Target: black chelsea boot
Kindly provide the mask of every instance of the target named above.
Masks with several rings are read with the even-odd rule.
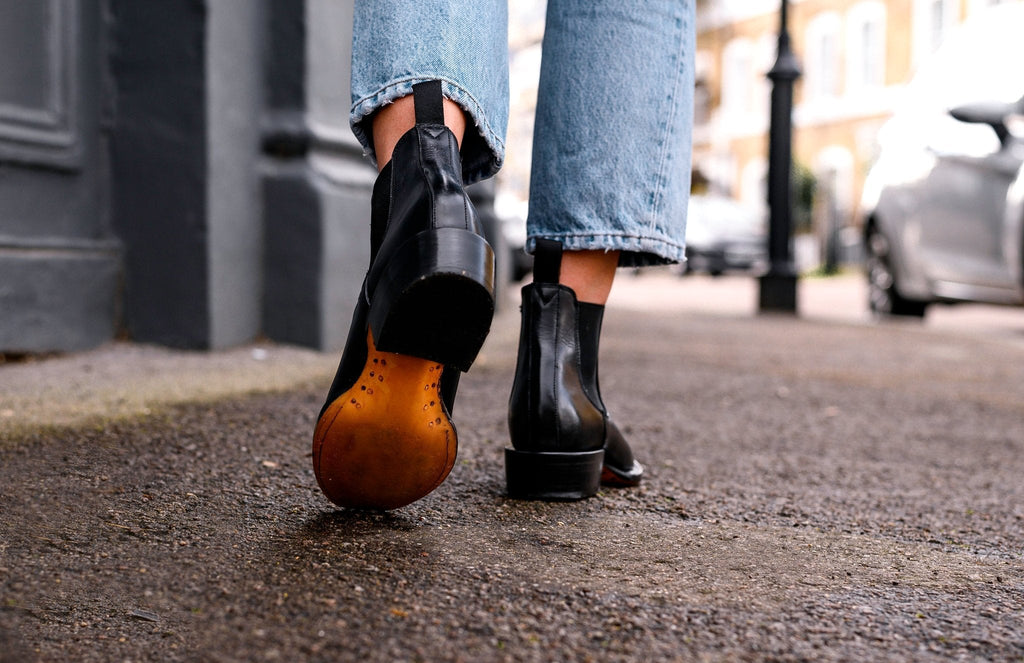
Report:
[[[601,398],[598,382],[598,349],[604,306],[578,302],[572,289],[558,283],[562,251],[560,242],[538,240],[535,253],[534,282],[522,288],[522,322],[516,372],[509,404],[509,425],[512,448],[506,448],[505,454],[508,495],[514,498],[554,500],[575,500],[595,495],[602,483],[615,486],[635,486],[640,482],[644,469],[633,457],[630,447],[609,416]]]
[[[472,204],[463,187],[457,139],[444,124],[440,81],[430,81],[413,86],[416,123],[396,144],[391,161],[382,169],[375,184],[371,207],[371,262],[353,316],[338,371],[319,415],[313,442],[313,467],[319,486],[332,502],[345,507],[394,509],[423,497],[441,484],[454,466],[458,436],[451,417],[460,371],[468,370],[488,332],[493,314],[493,251],[484,239]]]

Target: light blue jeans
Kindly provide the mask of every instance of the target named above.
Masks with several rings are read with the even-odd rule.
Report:
[[[566,250],[620,250],[623,267],[683,261],[686,213],[690,181],[694,72],[694,0],[548,0],[533,148],[527,249],[532,251],[536,237],[560,240]],[[474,121],[475,131],[467,130],[462,149],[464,176],[468,183],[493,175],[503,163],[508,112],[507,0],[356,0],[353,46],[351,127],[372,158],[369,117],[380,107],[411,92],[413,83],[440,78],[446,96],[460,105]]]

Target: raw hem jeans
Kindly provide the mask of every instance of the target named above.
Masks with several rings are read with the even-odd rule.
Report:
[[[528,251],[539,237],[560,240],[567,250],[620,250],[624,267],[682,261],[690,177],[694,71],[694,0],[548,0],[533,149],[528,226]],[[351,122],[354,132],[372,157],[372,143],[368,119],[382,106],[410,93],[413,84],[424,80],[441,79],[445,96],[459,104],[471,117],[475,130],[468,129],[461,148],[466,183],[493,175],[503,163],[508,112],[507,1],[503,0],[357,0],[354,23]]]

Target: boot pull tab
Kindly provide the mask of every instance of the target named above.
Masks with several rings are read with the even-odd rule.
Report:
[[[558,241],[540,238],[536,240],[534,255],[534,281],[542,283],[558,283],[560,278],[560,266],[562,255],[562,243]]]
[[[444,125],[443,99],[442,84],[440,80],[430,80],[413,85],[415,119],[417,124],[427,124]]]

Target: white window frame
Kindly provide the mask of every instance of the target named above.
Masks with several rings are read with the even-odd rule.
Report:
[[[763,157],[752,157],[741,170],[739,188],[739,199],[750,206],[767,207],[767,183],[768,161]]]
[[[706,50],[698,50],[695,55],[695,81],[698,88],[704,88],[700,91],[705,94],[707,98],[698,100],[695,94],[695,110],[694,117],[695,127],[703,127],[709,124],[712,116],[711,99],[712,94],[709,88],[709,83],[712,79],[712,67],[713,57],[712,53]]]
[[[805,35],[806,53],[804,57],[805,68],[804,101],[813,103],[838,98],[842,93],[842,65],[841,60],[842,46],[842,20],[838,12],[830,11],[816,15],[808,23]],[[828,53],[820,52],[828,40],[832,42]]]
[[[847,216],[854,210],[854,175],[855,159],[850,150],[844,146],[838,145],[830,145],[821,149],[817,154],[814,160],[813,171],[815,176],[819,181],[823,195],[829,173],[835,173],[835,200],[840,217]]]
[[[762,119],[766,126],[769,120],[770,111],[771,83],[767,75],[774,65],[778,54],[778,34],[767,33],[758,38],[754,45],[754,52],[753,56],[755,81],[753,82],[754,96],[753,109],[757,116]]]
[[[852,94],[884,88],[886,82],[887,14],[885,4],[878,0],[870,0],[853,5],[846,15],[846,94]],[[865,28],[872,24],[877,34],[877,44],[865,44]]]
[[[959,23],[960,0],[914,0],[914,28],[913,37],[914,60],[917,65],[934,53],[952,28]],[[936,3],[941,3],[941,11],[943,23],[941,34],[935,35],[935,27],[932,23],[933,12]]]
[[[723,50],[722,55],[722,75],[721,106],[725,116],[732,118],[743,117],[750,113],[753,107],[753,95],[751,75],[754,55],[752,43],[748,38],[739,37],[730,40]]]
[[[1018,0],[971,0],[970,5],[970,10],[973,15],[988,8],[1002,4],[1007,4]]]

